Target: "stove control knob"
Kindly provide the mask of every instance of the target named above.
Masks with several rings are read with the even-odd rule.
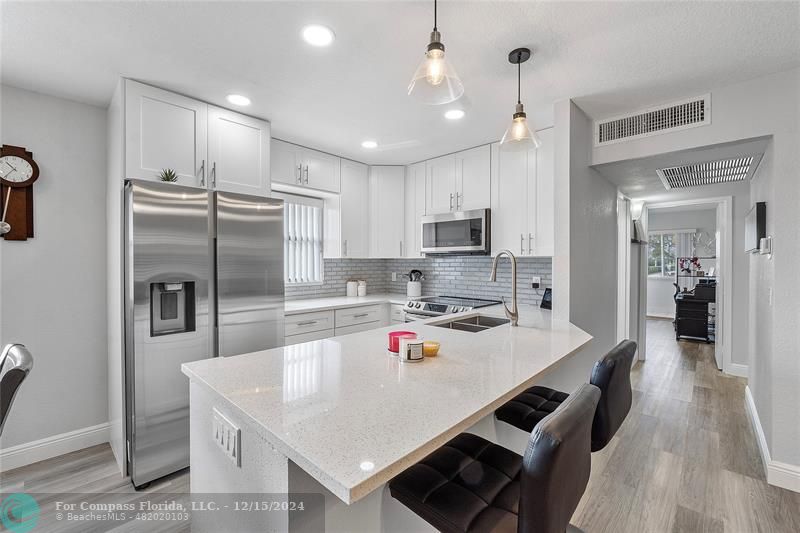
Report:
[[[407,307],[409,307],[410,308],[414,306],[413,302],[409,301],[408,303],[407,301]]]
[[[418,309],[422,307],[422,304],[418,302],[418,303],[415,304],[415,307]]]

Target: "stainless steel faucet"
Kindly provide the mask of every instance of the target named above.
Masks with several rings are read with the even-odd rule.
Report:
[[[511,261],[512,275],[512,307],[509,311],[509,309],[505,302],[505,297],[502,297],[503,304],[506,316],[511,322],[511,326],[518,326],[517,288],[517,265],[516,258],[510,250],[505,249],[498,252],[494,258],[489,281],[494,283],[496,280],[496,274],[498,261],[502,255],[507,255]]]

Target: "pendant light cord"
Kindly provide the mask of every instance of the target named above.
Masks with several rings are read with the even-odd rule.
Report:
[[[521,104],[521,53],[518,53],[518,59],[517,63],[518,67],[518,104]]]
[[[437,0],[434,0],[434,24],[433,31],[438,31],[437,26]]]

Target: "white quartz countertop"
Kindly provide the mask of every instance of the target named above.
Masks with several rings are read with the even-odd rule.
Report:
[[[358,500],[487,415],[533,383],[539,375],[558,364],[592,339],[590,335],[572,324],[553,319],[551,313],[532,306],[520,306],[520,327],[513,328],[507,324],[478,333],[439,328],[430,324],[479,313],[474,311],[225,358],[208,359],[182,365],[183,373],[253,425],[270,444],[348,504]],[[414,331],[425,339],[441,341],[440,355],[417,363],[401,363],[387,352],[387,332],[403,329]],[[481,314],[504,317],[501,305],[479,310]]]
[[[397,293],[395,294],[381,294],[369,295],[361,297],[350,297],[344,296],[313,298],[293,300],[286,300],[284,304],[285,311],[285,315],[290,315],[308,312],[338,309],[373,304],[391,303],[396,304],[404,304],[410,299],[404,294]]]

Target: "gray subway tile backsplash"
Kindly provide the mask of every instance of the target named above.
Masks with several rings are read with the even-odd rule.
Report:
[[[346,281],[353,279],[366,279],[368,293],[405,293],[407,279],[402,276],[413,269],[421,270],[426,278],[422,283],[422,290],[424,295],[443,295],[466,296],[489,299],[498,299],[502,296],[511,297],[511,266],[507,258],[501,258],[498,268],[496,283],[490,283],[488,279],[493,258],[486,256],[444,256],[438,257],[411,259],[324,259],[325,271],[324,283],[318,285],[296,286],[286,285],[286,299],[297,299],[346,295]],[[550,258],[518,258],[518,296],[521,303],[539,305],[545,287],[552,287],[552,262]],[[535,275],[541,278],[540,289],[531,289],[531,278]],[[392,272],[397,273],[397,281],[391,281]]]

